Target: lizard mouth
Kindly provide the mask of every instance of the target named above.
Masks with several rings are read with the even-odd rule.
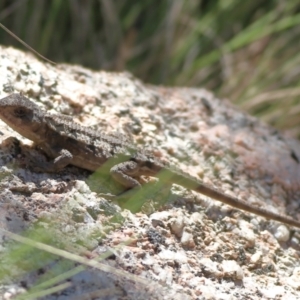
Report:
[[[16,127],[19,127],[19,122],[17,122],[16,118],[13,117],[10,113],[5,111],[5,108],[4,111],[1,111],[0,114],[1,119],[8,125],[14,129],[16,129]]]
[[[0,109],[0,118],[9,126],[17,132],[23,136],[33,141],[36,141],[39,136],[41,135],[37,133],[42,129],[39,123],[30,121],[28,118],[18,118],[12,114],[11,110],[2,109],[2,112]]]

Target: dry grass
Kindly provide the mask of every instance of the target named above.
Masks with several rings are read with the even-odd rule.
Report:
[[[296,0],[287,2],[277,1],[241,1],[235,0],[213,1],[157,1],[153,0],[141,1],[92,0],[88,1],[73,0],[69,1],[47,1],[21,0],[10,2],[0,0],[0,21],[34,48],[48,58],[57,62],[67,62],[81,64],[94,69],[119,70],[128,70],[146,82],[168,85],[203,86],[214,91],[221,97],[226,97],[251,113],[282,129],[289,130],[296,136],[300,137],[299,99],[297,91],[299,83],[299,52],[300,18],[299,9],[300,5]],[[0,31],[0,40],[2,44],[20,45],[5,32]]]

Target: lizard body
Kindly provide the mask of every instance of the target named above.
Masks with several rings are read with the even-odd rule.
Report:
[[[114,179],[128,189],[140,186],[138,179],[141,175],[154,176],[158,176],[159,172],[163,172],[164,176],[160,176],[160,180],[164,180],[168,183],[174,183],[195,191],[216,200],[242,210],[290,225],[300,228],[300,222],[284,215],[274,213],[263,208],[254,206],[241,199],[227,195],[216,189],[202,183],[201,181],[166,164],[156,158],[148,151],[138,148],[132,143],[120,136],[108,135],[102,132],[97,132],[73,122],[72,118],[58,114],[51,114],[44,111],[38,106],[21,94],[12,94],[0,100],[0,118],[12,128],[23,136],[31,140],[51,158],[55,160],[48,162],[35,162],[35,171],[55,172],[60,170],[69,164],[86,169],[91,171],[95,171],[105,164],[109,165],[110,173]]]

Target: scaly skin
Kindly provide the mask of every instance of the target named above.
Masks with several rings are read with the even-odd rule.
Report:
[[[274,213],[263,208],[254,206],[243,200],[227,195],[216,189],[202,183],[197,179],[190,176],[178,170],[174,167],[167,165],[156,158],[149,152],[138,148],[121,135],[109,135],[91,130],[74,122],[71,118],[63,115],[55,114],[50,114],[44,111],[24,96],[19,94],[13,94],[0,100],[0,118],[12,128],[25,137],[31,140],[50,157],[54,159],[52,162],[35,162],[34,170],[38,171],[53,172],[59,171],[67,165],[71,164],[94,172],[104,164],[109,167],[110,173],[114,179],[128,189],[140,186],[138,179],[141,175],[158,176],[160,172],[164,174],[158,178],[169,184],[174,183],[182,186],[239,209],[270,219],[300,228],[300,222],[293,219],[287,216]]]

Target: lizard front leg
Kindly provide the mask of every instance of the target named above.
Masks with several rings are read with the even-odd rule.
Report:
[[[59,152],[59,156],[58,156],[52,161],[41,160],[31,154],[26,153],[28,154],[25,156],[29,157],[29,162],[31,167],[33,171],[38,172],[57,172],[61,170],[71,163],[73,156],[68,150],[64,149],[63,149]]]
[[[138,163],[137,163],[133,161],[126,161],[128,162],[123,162],[118,164],[114,166],[110,169],[110,173],[111,175],[115,180],[126,188],[129,189],[137,187],[140,187],[141,185],[134,177],[138,176],[139,174],[139,168],[140,170]]]

